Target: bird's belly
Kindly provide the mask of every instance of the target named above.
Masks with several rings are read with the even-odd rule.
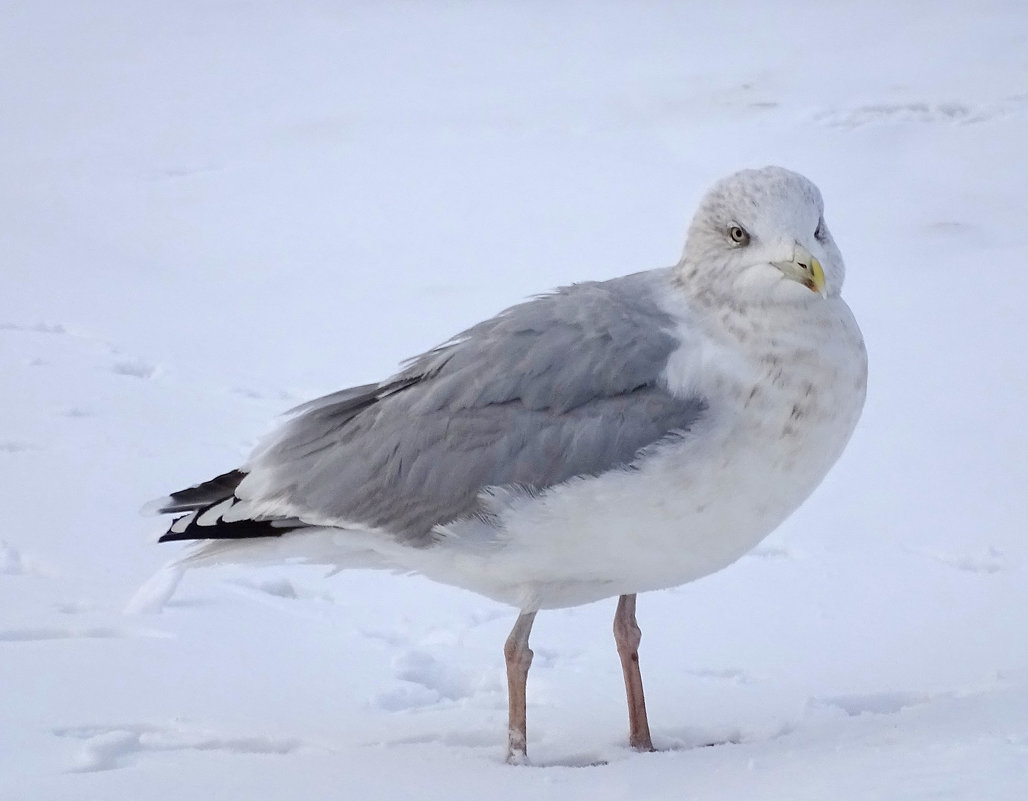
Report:
[[[613,471],[597,477],[574,479],[539,496],[504,497],[500,528],[473,522],[450,527],[417,569],[433,578],[462,586],[524,609],[572,606],[616,595],[676,586],[722,569],[749,551],[789,515],[815,488],[844,447],[859,411],[842,410],[842,416],[808,422],[801,436],[784,443],[781,432],[763,423],[740,427],[737,421],[707,430],[702,438],[671,441],[639,461],[633,469]]]

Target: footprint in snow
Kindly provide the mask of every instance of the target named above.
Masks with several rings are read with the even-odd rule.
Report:
[[[751,558],[758,558],[768,560],[789,559],[794,557],[794,553],[786,547],[777,545],[767,544],[760,544],[746,555]]]
[[[841,109],[831,109],[814,115],[814,122],[830,127],[847,128],[852,129],[874,124],[933,123],[941,122],[952,123],[965,123],[981,121],[988,118],[980,111],[963,104],[954,102],[942,103],[908,102],[910,103],[881,103]]]
[[[20,551],[13,546],[0,539],[0,575],[24,575],[29,572],[28,568]]]
[[[697,669],[684,671],[686,674],[697,678],[724,681],[737,685],[743,685],[749,683],[750,680],[748,676],[743,670],[735,669]]]
[[[7,453],[12,454],[35,450],[36,446],[28,442],[20,440],[0,440],[0,453]]]
[[[117,348],[108,344],[100,342],[105,345],[116,358],[110,369],[114,374],[146,379],[154,378],[159,372],[159,367],[138,357],[128,356],[119,353]],[[80,334],[75,334],[62,324],[41,322],[29,325],[13,323],[0,323],[0,332],[8,331],[22,333],[37,334],[67,335],[90,341],[94,338]],[[45,360],[38,357],[29,362],[30,366],[43,366],[49,363]]]
[[[816,113],[812,119],[815,123],[830,127],[853,129],[870,125],[893,124],[952,124],[961,125],[974,124],[1026,113],[1028,109],[1028,95],[1012,95],[996,103],[978,106],[957,102],[923,102],[879,103],[846,108],[832,108]]]
[[[411,650],[396,657],[393,661],[394,677],[404,684],[394,689],[380,694],[374,699],[374,704],[381,709],[392,712],[421,708],[441,703],[457,701],[471,696],[474,691],[473,683],[467,674],[447,663],[441,662],[425,651]]]
[[[383,742],[366,743],[367,746],[378,746],[384,744],[391,746],[439,744],[447,748],[461,747],[480,748],[497,748],[498,742],[495,730],[482,729],[471,731],[454,731],[420,734],[393,739]]]
[[[878,715],[895,714],[907,708],[928,703],[933,700],[932,696],[922,693],[897,691],[835,696],[813,699],[811,703],[815,706],[828,706],[840,709],[849,716],[854,717],[865,714]]]
[[[51,578],[57,575],[55,571],[49,568],[42,562],[30,556],[4,540],[0,539],[0,575],[6,575],[13,576],[17,575],[34,576],[45,578]]]
[[[64,640],[123,639],[140,638],[163,638],[171,636],[163,632],[152,630],[97,626],[93,627],[43,627],[0,630],[0,643],[33,642]]]
[[[93,772],[110,770],[128,766],[143,756],[160,752],[207,751],[246,755],[258,754],[283,755],[296,751],[303,744],[294,738],[276,738],[264,736],[233,737],[220,735],[209,731],[178,726],[163,727],[142,723],[120,725],[67,727],[53,730],[54,736],[78,740],[82,743],[74,758],[74,764],[68,772]]]
[[[60,613],[72,615],[93,612],[97,610],[96,604],[88,600],[73,601],[64,602],[57,605],[56,608]]]
[[[963,572],[979,574],[995,574],[1010,568],[1008,560],[1004,552],[993,547],[989,547],[985,551],[974,554],[951,554],[928,551],[913,551],[950,567]]]
[[[158,372],[157,367],[141,359],[132,358],[118,360],[114,363],[111,369],[116,374],[145,379],[153,378]]]
[[[76,419],[94,417],[95,413],[87,409],[80,407],[70,407],[61,414],[65,417]]]
[[[13,323],[0,323],[0,331],[12,331],[34,333],[61,334],[66,334],[70,332],[62,325],[40,322],[34,324],[28,325]]]

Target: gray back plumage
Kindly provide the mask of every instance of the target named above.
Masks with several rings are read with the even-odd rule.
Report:
[[[659,382],[668,357],[679,345],[669,318],[656,301],[653,293],[666,285],[666,271],[652,271],[607,281],[576,284],[516,306],[465,331],[446,344],[409,361],[401,372],[383,383],[343,390],[299,407],[294,418],[253,457],[238,494],[246,499],[248,484],[260,493],[260,500],[283,500],[294,515],[310,523],[343,522],[385,530],[408,543],[430,543],[433,526],[481,513],[479,494],[489,487],[511,486],[537,493],[574,477],[628,467],[643,448],[693,427],[706,406],[701,398],[675,398]]]

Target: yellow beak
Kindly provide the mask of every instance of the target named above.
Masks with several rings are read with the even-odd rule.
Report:
[[[823,269],[819,261],[804,247],[796,243],[794,250],[793,259],[789,261],[772,262],[774,266],[781,270],[785,276],[802,284],[812,291],[823,297],[827,296]]]

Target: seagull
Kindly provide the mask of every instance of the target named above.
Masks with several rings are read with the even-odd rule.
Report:
[[[824,220],[822,194],[800,174],[775,166],[733,173],[706,192],[690,225],[682,258],[675,266],[564,287],[507,309],[408,362],[383,382],[344,389],[295,408],[290,419],[262,442],[241,467],[156,501],[150,509],[177,515],[160,541],[201,540],[178,562],[184,566],[264,559],[414,572],[515,607],[520,613],[504,646],[509,695],[507,762],[527,763],[526,684],[532,657],[528,638],[537,612],[618,597],[613,627],[626,685],[631,748],[653,751],[638,657],[637,593],[678,586],[720,570],[750,551],[808,497],[840,456],[858,421],[866,393],[867,357],[860,330],[842,297],[844,262]]]

